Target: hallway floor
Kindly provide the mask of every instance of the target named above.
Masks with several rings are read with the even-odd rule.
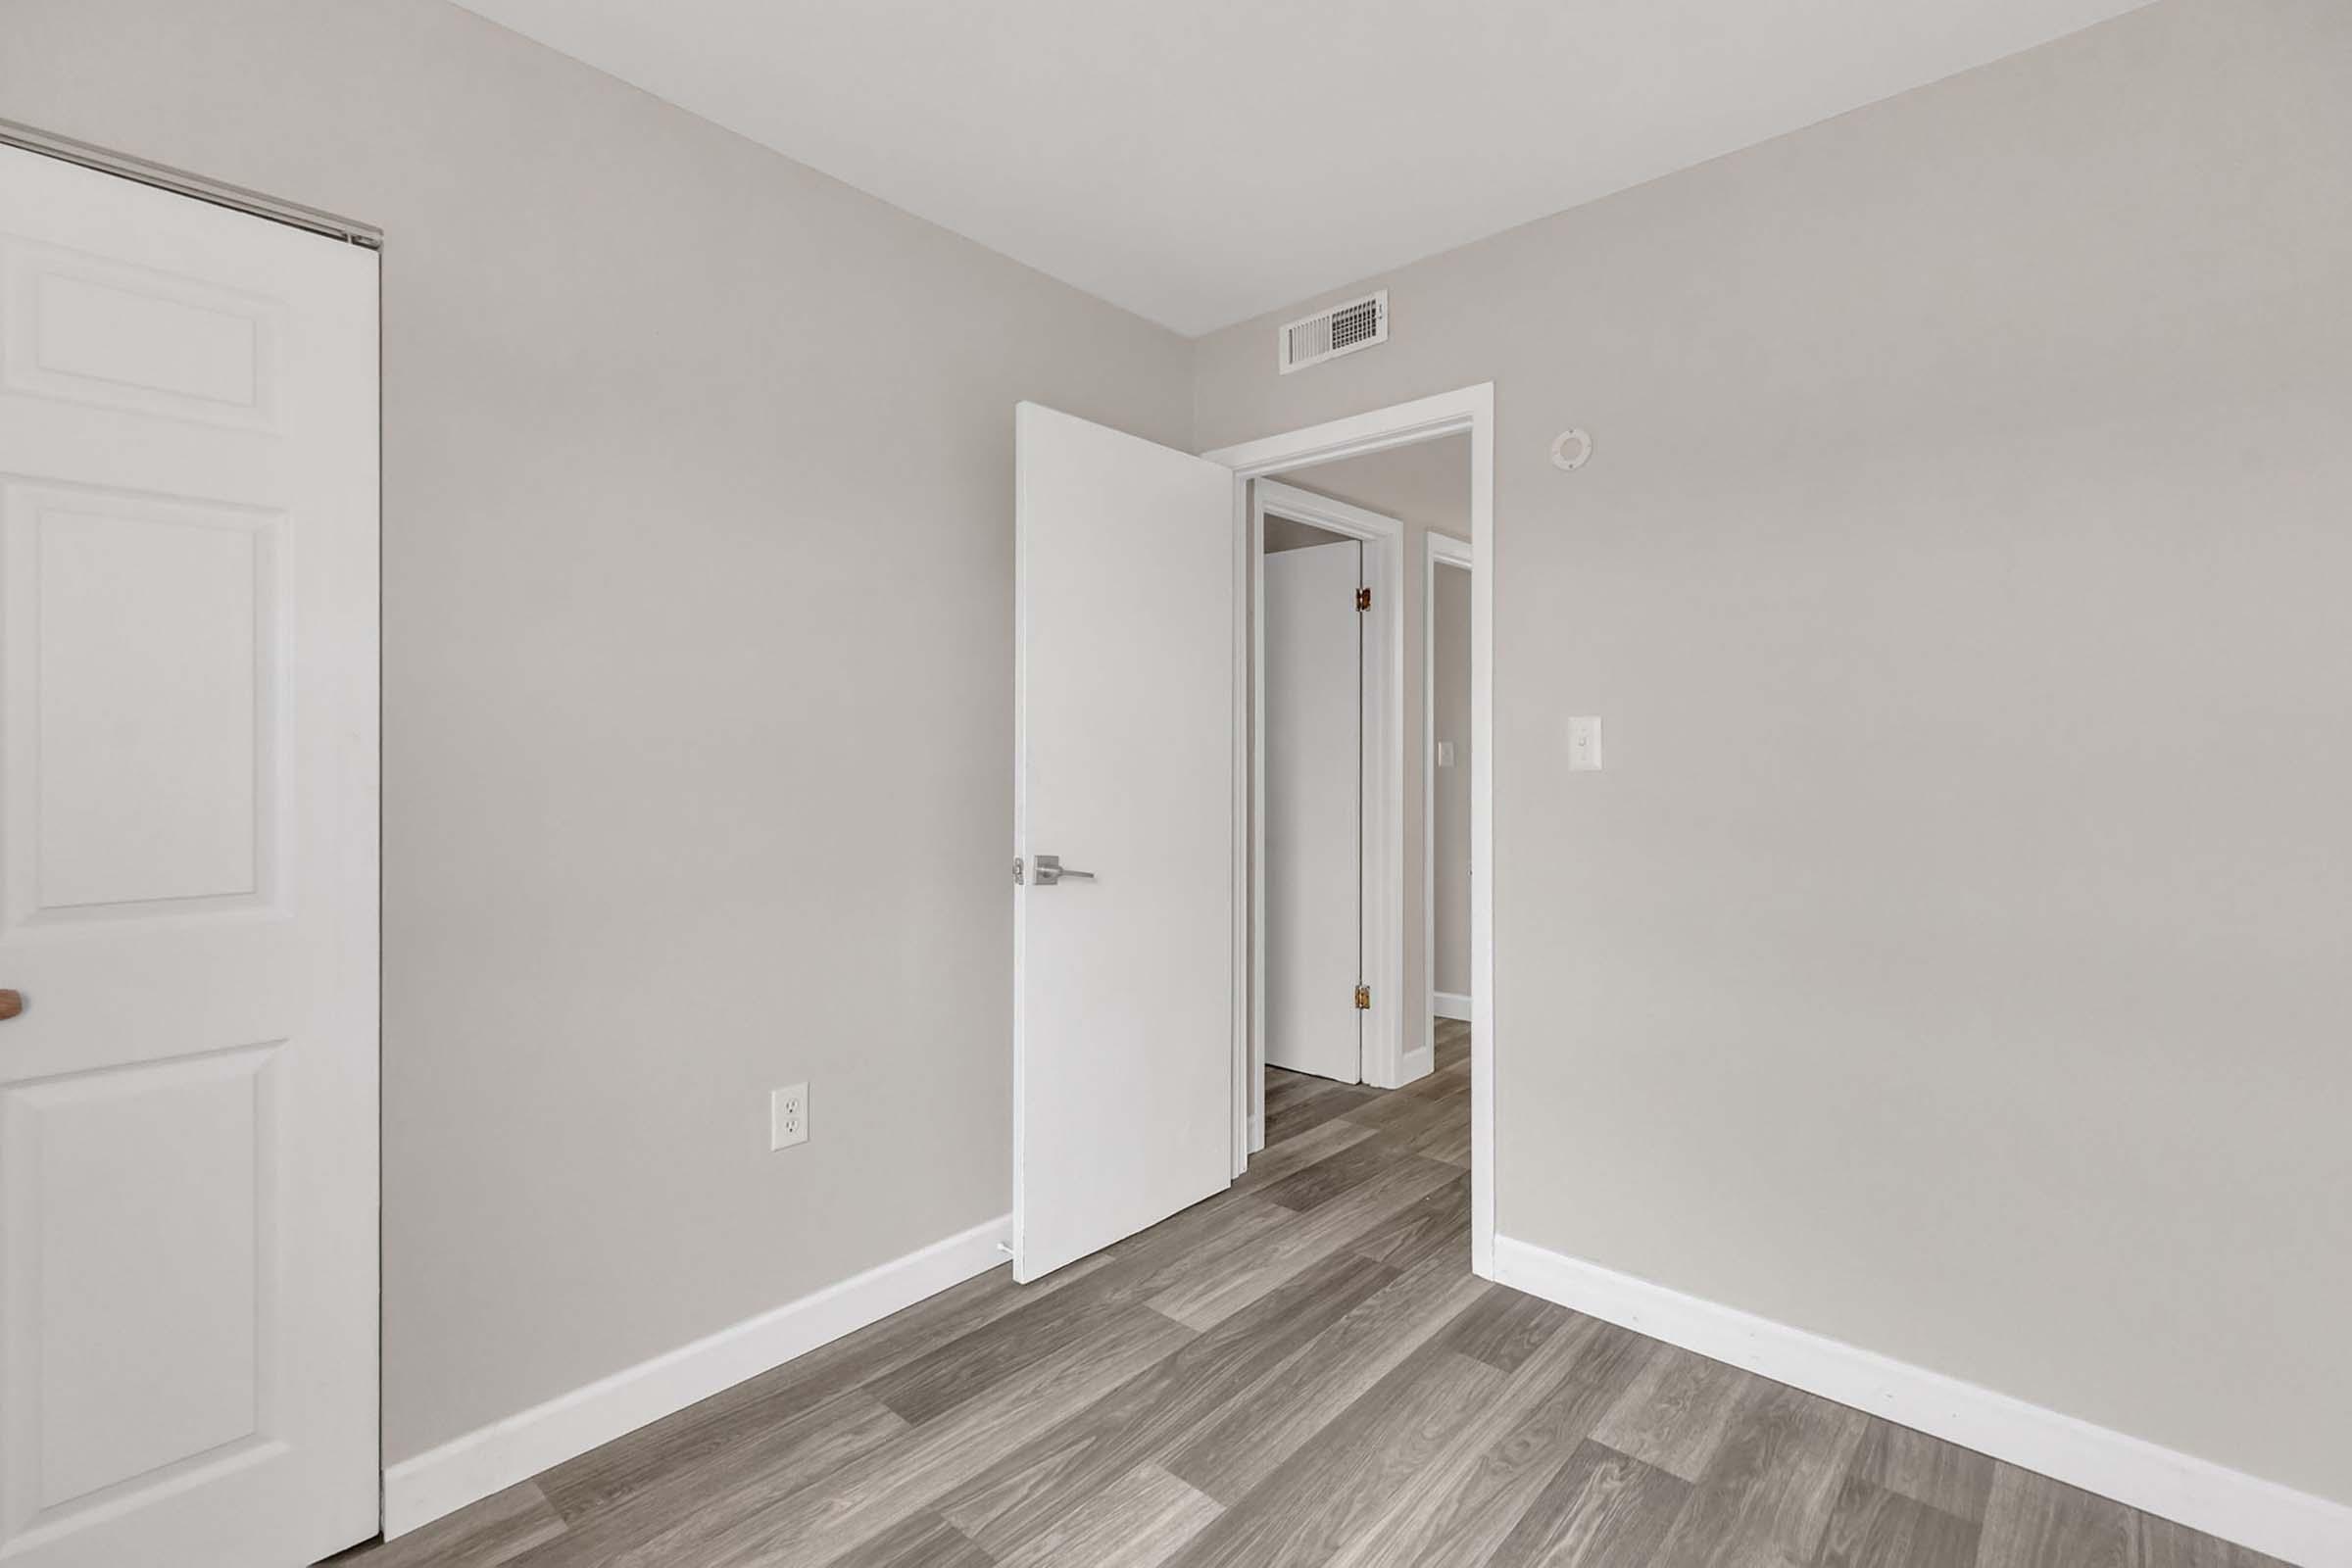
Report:
[[[1441,1022],[1438,1072],[1395,1093],[1274,1072],[1267,1090],[1267,1147],[1231,1190],[1027,1289],[1000,1268],[393,1543],[337,1558],[353,1568],[1639,1568],[1642,1564],[1783,1568],[2258,1568],[2270,1559],[1477,1278],[1468,1271],[1468,1026]]]

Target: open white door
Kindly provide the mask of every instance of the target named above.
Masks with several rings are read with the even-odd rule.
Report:
[[[1363,620],[1357,598],[1363,582],[1362,544],[1350,540],[1270,553],[1263,561],[1265,796],[1265,1053],[1268,1065],[1350,1083],[1362,1080],[1364,1011],[1355,1004],[1356,988],[1365,978],[1362,950]]]
[[[1220,466],[1025,402],[1016,414],[1015,758],[1014,1273],[1025,1282],[1111,1244],[1227,1186],[1232,1170],[1234,963],[1235,527],[1233,475]]]
[[[377,1526],[377,257],[370,251],[24,151],[0,147],[0,986],[22,994],[22,1014],[0,1020],[0,1559],[15,1568],[295,1568],[374,1534]]]

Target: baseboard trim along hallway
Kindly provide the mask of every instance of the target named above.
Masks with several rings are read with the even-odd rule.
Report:
[[[1500,1235],[1493,1243],[1496,1281],[1517,1290],[1854,1408],[2306,1568],[2352,1563],[2352,1508],[1935,1372]]]
[[[1433,990],[1431,994],[1432,1011],[1436,1016],[1446,1019],[1467,1021],[1472,1017],[1472,1000],[1469,996]]]
[[[876,1266],[858,1275],[483,1427],[385,1469],[382,1533],[393,1539],[889,1315],[1005,1262],[1011,1216],[1005,1215]]]

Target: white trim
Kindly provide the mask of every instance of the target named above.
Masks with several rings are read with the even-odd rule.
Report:
[[[1008,1214],[879,1265],[849,1279],[480,1428],[386,1469],[383,1479],[383,1534],[388,1541],[1005,1262],[1011,1227]]]
[[[1407,1048],[1403,983],[1404,740],[1402,540],[1405,530],[1401,520],[1263,477],[1252,488],[1252,536],[1260,545],[1251,558],[1252,647],[1263,648],[1263,517],[1277,514],[1363,542],[1373,604],[1361,697],[1365,766],[1362,776],[1360,865],[1362,982],[1371,987],[1373,1004],[1363,1025],[1359,1069],[1362,1080],[1382,1089],[1402,1086]],[[1262,871],[1264,860],[1264,668],[1252,659],[1250,836],[1253,867]],[[1262,875],[1253,875],[1250,910],[1251,1073],[1261,1072],[1264,1055],[1263,991],[1264,944]],[[1262,1148],[1262,1105],[1253,1145]]]
[[[1266,773],[1263,755],[1262,714],[1266,699],[1266,683],[1261,652],[1266,636],[1263,572],[1265,514],[1256,502],[1256,485],[1248,484],[1252,499],[1246,530],[1249,557],[1242,601],[1249,609],[1248,656],[1249,683],[1247,735],[1248,786],[1242,835],[1248,842],[1247,903],[1248,957],[1241,984],[1247,998],[1247,1042],[1242,1068],[1250,1109],[1249,1152],[1255,1153],[1265,1147],[1265,1045],[1267,1021],[1266,959],[1267,888],[1260,872],[1266,861]],[[1247,1166],[1247,1158],[1238,1161],[1237,1179]]]
[[[1237,706],[1236,780],[1240,798],[1236,821],[1241,867],[1236,888],[1236,907],[1246,912],[1237,938],[1242,958],[1237,967],[1241,1022],[1237,1031],[1236,1099],[1246,1124],[1246,1142],[1235,1145],[1234,1176],[1244,1175],[1250,1155],[1265,1148],[1263,1046],[1266,1028],[1262,935],[1266,919],[1265,889],[1255,870],[1264,863],[1264,772],[1257,743],[1257,717],[1264,702],[1264,680],[1255,652],[1264,645],[1265,630],[1262,598],[1263,513],[1253,504],[1247,506],[1240,533],[1243,553],[1236,603],[1246,608],[1236,655],[1243,696]],[[1239,480],[1239,490],[1253,497],[1255,486]]]
[[[1472,878],[1472,1260],[1475,1273],[1494,1278],[1494,1200],[1495,993],[1493,949],[1493,572],[1485,567],[1493,559],[1494,536],[1493,465],[1495,409],[1493,383],[1484,383],[1209,452],[1206,457],[1235,470],[1235,535],[1247,549],[1250,517],[1249,480],[1466,431],[1470,434],[1473,570]],[[1248,1032],[1243,1026],[1232,1041],[1237,1105],[1247,1101]],[[1236,911],[1248,913],[1247,877],[1236,888]],[[1237,787],[1247,789],[1247,763],[1236,755]],[[1237,628],[1237,658],[1248,659],[1247,633]]]
[[[1425,984],[1430,1003],[1423,1024],[1423,1044],[1434,1068],[1435,1023],[1439,1017],[1466,1021],[1473,1015],[1470,997],[1437,990],[1435,955],[1435,809],[1436,757],[1435,707],[1436,648],[1435,619],[1437,571],[1441,564],[1473,571],[1473,547],[1467,542],[1434,531],[1424,532],[1422,621],[1424,723],[1422,741],[1423,820],[1422,917]]]
[[[1494,1240],[1495,1280],[1507,1286],[1914,1429],[2291,1563],[2312,1567],[2352,1562],[2352,1508],[1950,1377],[1503,1236]]]

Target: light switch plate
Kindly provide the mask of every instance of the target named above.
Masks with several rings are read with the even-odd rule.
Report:
[[[1436,765],[1441,768],[1451,768],[1455,762],[1454,743],[1447,741],[1439,741],[1437,745]]]
[[[1597,771],[1602,769],[1601,719],[1596,716],[1577,716],[1569,719],[1569,766],[1571,771]]]

